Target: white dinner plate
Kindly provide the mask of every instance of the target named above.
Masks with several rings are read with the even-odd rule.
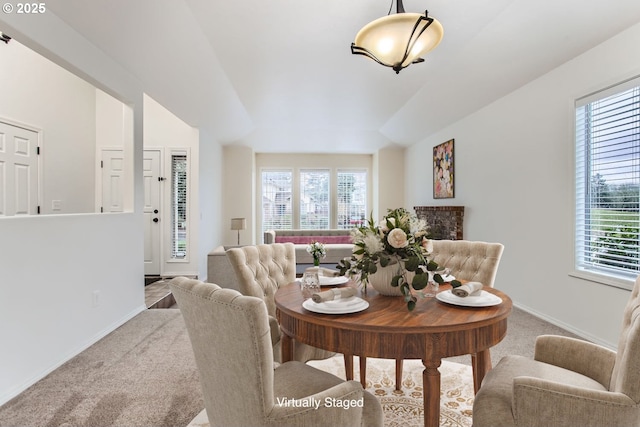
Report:
[[[495,295],[486,291],[482,290],[480,295],[475,296],[459,297],[453,294],[451,290],[447,290],[436,294],[436,298],[440,301],[450,304],[462,306],[477,307],[484,307],[497,305],[502,303],[502,299]]]
[[[353,297],[339,299],[320,303],[316,303],[310,298],[304,301],[302,305],[304,308],[310,311],[323,314],[342,314],[355,313],[364,310],[369,307],[369,303],[361,298],[353,296]]]
[[[343,284],[348,282],[348,278],[345,276],[336,276],[332,277],[328,276],[319,276],[320,286],[331,286],[336,285]]]

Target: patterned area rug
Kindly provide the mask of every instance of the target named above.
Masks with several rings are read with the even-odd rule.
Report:
[[[403,367],[402,390],[395,390],[395,360],[367,358],[367,390],[378,397],[382,405],[384,414],[384,427],[414,426],[419,427],[424,425],[422,374],[424,367],[420,360],[404,360]],[[470,427],[472,423],[473,389],[472,371],[470,366],[444,361],[439,369],[441,373],[441,399],[440,426]],[[344,360],[341,354],[325,360],[308,362],[312,366],[332,373],[345,379]],[[354,378],[359,379],[358,359],[354,358],[355,371]]]
[[[395,361],[391,360],[368,358],[367,363],[367,390],[379,398],[383,408],[385,427],[420,427],[424,425],[422,374],[424,368],[420,360],[404,360],[402,391],[395,391]],[[472,423],[473,385],[471,367],[466,365],[444,361],[439,369],[441,373],[441,399],[440,426],[453,427],[470,427]],[[345,379],[344,360],[341,354],[327,360],[307,362],[308,364],[331,373]],[[205,410],[190,423],[188,427],[209,427]],[[355,379],[359,378],[358,361],[355,357]]]

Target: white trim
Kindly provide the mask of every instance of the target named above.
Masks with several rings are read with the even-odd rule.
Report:
[[[170,215],[164,217],[163,234],[161,252],[161,276],[168,276],[168,266],[172,264],[183,264],[191,266],[197,258],[193,252],[195,250],[194,239],[195,232],[193,229],[195,222],[191,219],[196,218],[195,205],[195,200],[198,192],[194,192],[193,183],[196,178],[192,172],[192,159],[190,147],[165,147],[164,158],[162,162],[164,166],[166,180],[166,184],[162,190],[163,201],[162,204],[164,210],[169,213],[171,212],[171,178],[172,172],[171,163],[174,155],[186,156],[187,170],[187,214],[186,218],[187,240],[186,254],[185,258],[177,259],[171,258],[171,251],[168,245],[171,241]],[[184,275],[192,271],[183,270],[174,275]]]
[[[584,280],[585,280],[600,284],[614,287],[626,290],[632,290],[635,282],[635,278],[629,278],[618,275],[606,275],[595,272],[577,270],[569,271],[569,276]]]
[[[635,76],[608,86],[599,90],[582,97],[575,100],[575,106],[576,108],[590,103],[633,88],[640,85],[640,76]]]
[[[83,343],[69,350],[66,355],[62,356],[58,362],[53,363],[50,367],[45,369],[40,372],[35,374],[21,384],[8,390],[0,396],[0,407],[52,372],[100,340],[123,324],[127,322],[140,313],[148,308],[143,304],[126,315],[122,318],[114,322]]]

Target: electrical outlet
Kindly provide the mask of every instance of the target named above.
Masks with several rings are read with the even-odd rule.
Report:
[[[61,209],[61,200],[52,200],[52,210],[55,211],[60,211]]]
[[[96,290],[94,290],[92,296],[92,305],[94,308],[99,306],[100,304],[100,291]]]

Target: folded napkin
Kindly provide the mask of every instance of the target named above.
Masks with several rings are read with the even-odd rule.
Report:
[[[340,272],[336,270],[331,269],[322,267],[319,267],[319,274],[320,274],[326,277],[335,277],[339,276]]]
[[[305,270],[305,272],[310,271],[314,271],[318,273],[318,275],[324,276],[327,277],[336,277],[340,275],[340,271],[322,267],[317,267],[313,266],[315,267],[310,267]]]
[[[468,282],[455,288],[450,292],[459,297],[475,296],[480,295],[482,287],[483,287],[482,283],[478,282]]]
[[[351,287],[346,287],[344,288],[333,288],[329,290],[316,293],[312,294],[312,300],[316,303],[320,303],[336,299],[347,298],[356,295],[356,289]]]

